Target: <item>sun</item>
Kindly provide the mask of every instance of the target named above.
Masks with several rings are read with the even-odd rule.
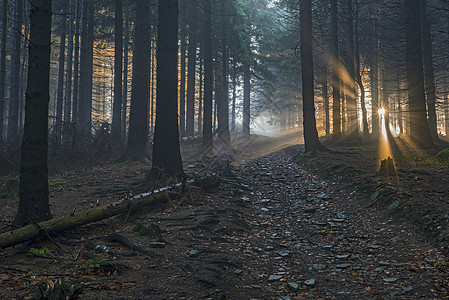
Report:
[[[382,117],[384,116],[386,112],[385,108],[380,108],[378,111],[379,116]]]

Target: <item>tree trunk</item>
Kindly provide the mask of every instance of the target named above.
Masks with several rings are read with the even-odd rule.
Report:
[[[20,169],[20,179],[19,208],[14,223],[19,226],[50,219],[51,215],[49,205],[47,154],[48,150],[48,121],[49,87],[50,54],[51,42],[51,0],[35,0],[31,8],[30,21],[31,27],[29,49],[29,63],[26,99],[26,109],[24,135],[22,145]]]
[[[192,1],[189,10],[190,19],[189,32],[188,62],[187,89],[187,101],[186,124],[186,136],[194,136],[194,122],[195,102],[196,72],[197,40],[197,21],[198,17],[197,8],[196,9],[197,4]]]
[[[59,55],[58,72],[57,102],[56,121],[54,134],[59,142],[61,136],[63,112],[64,90],[64,78],[65,60],[66,38],[67,16],[67,4],[66,0],[63,0],[63,6],[61,12],[60,35]]]
[[[64,113],[64,123],[66,127],[69,124],[71,119],[72,91],[72,78],[73,72],[72,74],[73,66],[73,40],[74,34],[73,29],[75,16],[76,10],[74,11],[72,8],[74,0],[67,0],[68,2],[69,23],[68,30],[68,58],[67,62],[66,85],[65,90]]]
[[[136,15],[134,37],[132,80],[131,103],[130,112],[129,131],[127,149],[127,159],[133,161],[137,160],[148,161],[148,151],[147,147],[148,141],[148,118],[149,75],[150,45],[150,29],[149,18],[150,8],[148,2],[136,0]]]
[[[251,84],[251,80],[250,82],[251,76],[250,64],[249,62],[245,62],[243,63],[244,71],[244,75],[243,73],[244,78],[243,95],[243,109],[242,132],[245,136],[250,134],[250,100]]]
[[[25,93],[27,82],[27,63],[25,63],[27,60],[27,54],[28,40],[24,38],[24,43],[21,49],[21,58],[22,62],[20,66],[19,85],[19,100],[18,123],[18,129],[23,130],[24,123],[25,107]],[[24,21],[23,28],[23,36],[28,37],[29,25],[28,19],[28,15],[23,14]],[[27,7],[28,1],[23,1],[23,12],[28,12]]]
[[[327,58],[324,67],[323,75],[322,94],[324,102],[324,112],[325,114],[324,123],[326,137],[330,135],[330,118],[329,105],[328,84],[328,76],[327,72],[328,68],[327,63]]]
[[[9,103],[8,108],[7,140],[12,139],[18,130],[18,122],[19,100],[20,60],[22,32],[22,18],[23,0],[14,0],[13,4],[14,6],[14,10],[12,22],[11,58],[10,81]]]
[[[30,225],[13,231],[0,234],[0,248],[2,249],[44,236],[47,234],[58,233],[90,223],[102,220],[117,215],[131,211],[136,211],[145,207],[164,202],[176,193],[176,189],[181,187],[182,183],[160,189],[159,191],[152,193],[146,193],[135,196],[129,199],[123,199],[113,204],[96,207],[77,212],[72,215],[59,217],[38,223],[34,222]]]
[[[89,0],[82,0],[81,19],[81,41],[80,64],[79,89],[78,118],[79,129],[82,134],[83,138],[79,141],[80,143],[89,137],[90,133],[90,125],[89,118],[88,114],[90,114],[89,107],[89,92],[88,90],[89,86],[88,82],[89,78],[89,52],[88,54],[89,46],[88,23]],[[80,145],[82,149],[86,149],[87,145],[83,144],[84,145]]]
[[[203,108],[203,78],[204,80],[203,74],[204,76],[203,69],[203,61],[202,57],[203,55],[202,50],[200,45],[200,52],[201,50],[200,56],[199,75],[199,90],[198,109],[198,129],[197,134],[201,136],[202,130],[202,120],[203,116],[202,112]]]
[[[124,65],[123,70],[124,68],[123,75],[123,86],[122,93],[123,91],[122,102],[122,110],[121,123],[122,137],[126,136],[127,113],[128,103],[128,60],[129,54],[128,56],[129,50],[129,23],[126,19],[125,22],[124,46],[123,54],[124,56],[123,63]]]
[[[332,54],[331,60],[332,58],[332,73],[333,95],[333,133],[334,137],[339,138],[341,134],[341,111],[340,88],[340,80],[338,72],[339,57],[338,50],[338,0],[331,0],[331,28],[332,44],[331,48]]]
[[[184,176],[179,142],[178,121],[177,113],[178,71],[178,0],[159,0],[158,20],[157,67],[157,73],[156,120],[153,149],[153,154],[152,169],[178,178]]]
[[[421,32],[420,9],[420,0],[405,0],[406,24],[406,55],[407,77],[407,85],[409,101],[410,129],[410,137],[420,148],[425,148],[434,146],[430,133],[429,126],[427,119],[424,86],[424,81],[422,60],[422,46],[420,34],[415,34]]]
[[[205,10],[203,13],[204,15],[204,44],[204,92],[204,106],[203,129],[202,148],[206,153],[212,150],[212,122],[213,114],[212,116],[213,106],[213,69],[212,46],[212,32],[211,11],[212,7],[211,2],[213,0],[204,0]]]
[[[181,46],[180,52],[181,56],[180,71],[180,92],[179,99],[180,97],[179,118],[179,128],[181,136],[185,136],[186,126],[186,22],[186,1],[179,1],[180,17],[180,48]]]
[[[6,71],[6,53],[7,31],[7,26],[8,20],[7,22],[8,12],[8,0],[3,0],[2,9],[2,31],[0,51],[0,143],[3,142],[4,132],[4,116],[5,110],[4,112],[5,102],[5,93]]]
[[[122,71],[123,49],[123,15],[122,0],[115,0],[115,31],[114,35],[115,39],[114,64],[114,93],[112,123],[112,136],[121,142],[121,124],[122,90]]]
[[[373,138],[377,138],[379,135],[379,117],[378,112],[379,108],[379,93],[378,84],[379,86],[378,77],[378,57],[379,43],[378,24],[378,20],[373,18],[374,35],[373,39],[372,54],[371,77],[371,87],[372,109],[372,134]]]
[[[79,68],[80,46],[80,9],[80,5],[79,0],[75,0],[75,43],[74,62],[73,91],[72,114],[72,122],[78,123],[78,115],[79,83]]]
[[[428,21],[427,10],[427,0],[422,0],[420,3],[421,9],[422,31],[422,43],[424,68],[425,86],[425,91],[427,98],[427,107],[429,127],[430,133],[432,138],[435,143],[439,141],[437,126],[436,106],[435,83],[435,78],[434,74],[433,61],[431,33],[430,22]]]
[[[353,4],[352,0],[347,0],[347,26],[348,34],[347,38],[348,40],[347,51],[348,73],[349,71],[350,80],[347,84],[346,103],[348,123],[348,129],[349,136],[354,137],[358,135],[357,103],[355,81],[355,62],[354,39],[353,14]]]
[[[302,0],[300,6],[300,25],[301,47],[302,92],[303,100],[303,115],[305,152],[320,150],[325,150],[324,146],[322,146],[319,140],[316,125],[314,101],[314,81],[313,58],[313,46],[312,23],[312,0]]]

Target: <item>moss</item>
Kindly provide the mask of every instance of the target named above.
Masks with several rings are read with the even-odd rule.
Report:
[[[8,180],[2,187],[0,191],[0,199],[13,200],[18,199],[19,195],[19,188],[20,184],[19,180],[13,179],[12,180]]]

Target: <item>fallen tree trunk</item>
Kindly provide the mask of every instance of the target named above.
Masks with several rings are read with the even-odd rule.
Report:
[[[152,192],[141,194],[128,199],[123,199],[115,203],[88,209],[73,214],[69,216],[63,216],[38,223],[0,234],[0,248],[5,248],[52,233],[57,233],[83,225],[108,218],[119,214],[138,209],[168,200],[170,196],[176,194],[176,189],[182,186],[182,183],[155,190]]]

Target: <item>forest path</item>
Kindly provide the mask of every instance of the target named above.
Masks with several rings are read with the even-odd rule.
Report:
[[[254,229],[246,234],[240,242],[241,253],[256,265],[263,271],[259,275],[280,299],[299,299],[303,297],[314,299],[449,299],[449,277],[447,261],[434,248],[419,241],[413,231],[403,225],[388,219],[374,209],[367,207],[370,199],[360,199],[360,195],[343,189],[331,182],[322,180],[302,169],[292,160],[300,152],[297,145],[258,159],[243,166],[241,171],[245,178],[253,184],[253,194],[250,198],[256,207]]]

